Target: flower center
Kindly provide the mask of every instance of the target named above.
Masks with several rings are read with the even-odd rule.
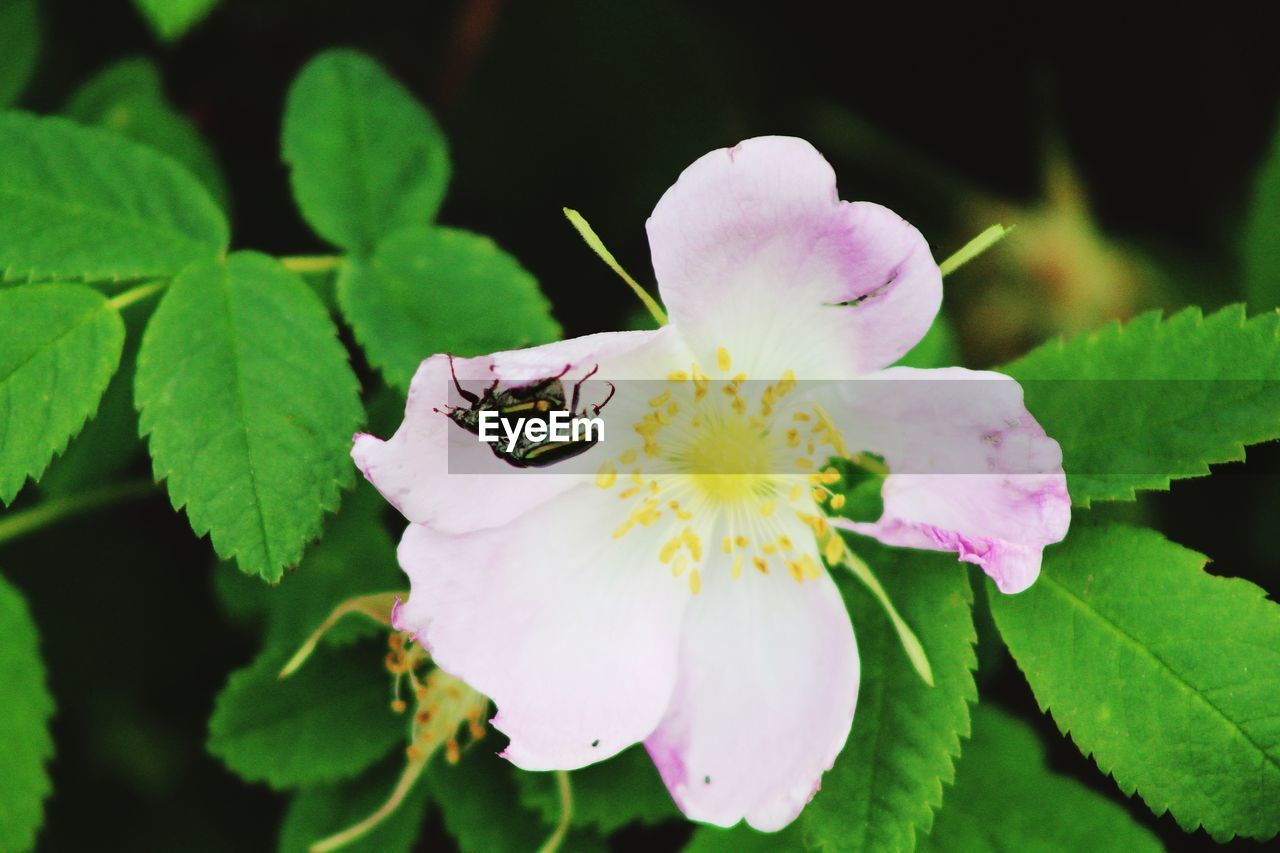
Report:
[[[648,401],[646,410],[633,425],[636,442],[601,467],[595,481],[600,488],[616,492],[626,509],[623,522],[612,532],[615,539],[625,538],[638,528],[659,528],[658,560],[678,576],[687,574],[692,592],[700,591],[702,566],[713,553],[703,542],[718,543],[732,578],[741,577],[745,566],[766,574],[779,563],[798,581],[820,576],[815,537],[829,549],[841,542],[828,528],[821,506],[828,501],[837,509],[844,499],[828,490],[841,477],[834,469],[819,470],[828,458],[849,455],[837,430],[820,406],[806,403],[793,393],[798,383],[790,370],[778,381],[749,383],[745,374],[730,375],[731,359],[723,348],[716,359],[721,378],[714,382],[695,363],[690,370],[671,373],[662,391]]]

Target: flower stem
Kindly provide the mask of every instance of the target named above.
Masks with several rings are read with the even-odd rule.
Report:
[[[409,761],[388,800],[377,810],[361,821],[336,834],[330,836],[312,845],[309,849],[310,853],[329,853],[356,841],[371,831],[390,815],[395,812],[410,792],[425,768],[432,753],[426,752],[420,756]]]
[[[310,656],[323,636],[339,621],[348,614],[361,614],[391,628],[391,612],[395,602],[400,596],[395,593],[379,593],[351,598],[338,605],[315,631],[307,639],[278,675],[280,679],[288,678],[301,667]]]
[[[626,272],[587,222],[578,211],[565,207],[563,211],[566,217],[591,249],[618,275],[624,280],[644,305],[659,326],[667,324],[667,316],[655,299]]]
[[[1014,226],[1006,227],[996,223],[986,229],[941,263],[939,267],[941,274],[944,278],[948,276],[965,264],[977,257],[999,242],[1014,230]]]
[[[11,541],[65,519],[117,501],[130,499],[152,493],[154,485],[146,480],[107,486],[77,494],[44,501],[30,508],[0,517],[0,544]]]
[[[343,263],[343,257],[338,255],[316,255],[314,256],[287,256],[278,258],[279,263],[287,269],[300,273],[322,273],[337,270]]]
[[[867,564],[845,547],[842,562],[868,589],[878,600],[888,616],[896,631],[907,655],[922,680],[930,687],[935,686],[930,663],[921,643],[897,611],[883,588]]]
[[[140,301],[165,288],[169,284],[168,280],[161,280],[142,284],[124,291],[108,300],[108,304],[116,311],[120,311],[136,302]]]
[[[573,806],[572,786],[568,773],[563,770],[555,771],[561,807],[561,814],[560,819],[553,833],[539,849],[539,853],[556,853],[564,841],[570,828]]]

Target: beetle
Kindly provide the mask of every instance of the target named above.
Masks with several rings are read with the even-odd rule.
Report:
[[[518,386],[496,390],[500,380],[496,379],[480,395],[462,388],[454,370],[453,357],[449,356],[450,369],[457,392],[468,405],[449,407],[444,413],[458,426],[478,436],[480,432],[480,417],[483,412],[496,411],[501,419],[521,417],[549,419],[552,411],[567,412],[571,418],[584,417],[578,410],[582,385],[598,371],[598,365],[575,383],[567,406],[564,386],[561,380],[571,368],[569,364],[558,374]],[[522,435],[510,450],[498,442],[491,443],[490,448],[496,456],[516,468],[547,467],[584,453],[600,440],[589,433],[588,437],[564,441],[531,441]],[[598,415],[611,400],[617,388],[608,382],[610,390],[604,401],[589,408],[593,415]]]

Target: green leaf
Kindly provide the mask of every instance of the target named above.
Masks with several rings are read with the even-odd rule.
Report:
[[[347,259],[339,279],[337,294],[342,313],[352,325],[372,364],[380,368],[390,384],[406,390],[421,361],[434,353],[447,352],[463,357],[553,341],[559,337],[560,327],[550,315],[550,307],[531,274],[486,237],[455,229],[409,226],[381,242],[371,260]]]
[[[10,111],[0,116],[0,212],[0,268],[6,281],[52,278],[106,280],[172,275],[191,261],[216,256],[227,244],[228,227],[221,211],[196,179],[168,158],[102,129],[84,127],[61,117],[40,118]]]
[[[1050,771],[1044,747],[1027,724],[993,707],[978,705],[973,712],[973,732],[957,768],[955,786],[945,793],[944,805],[936,817],[932,834],[917,848],[923,851],[986,853],[1014,850],[1030,853],[1056,853],[1060,851],[1114,851],[1126,853],[1157,853],[1163,849],[1158,839],[1121,806],[1068,777]]]
[[[1075,502],[1086,507],[1094,500],[1132,500],[1141,489],[1167,489],[1171,480],[1208,474],[1210,464],[1244,459],[1244,446],[1280,437],[1280,314],[1272,313],[1246,319],[1242,306],[1231,306],[1206,318],[1194,307],[1162,320],[1158,313],[1143,314],[1124,325],[1114,324],[1094,333],[1043,345],[1002,369],[1024,384],[1028,409],[1062,446],[1070,493]]]
[[[280,834],[278,853],[308,853],[311,845],[347,828],[366,818],[383,804],[395,785],[404,764],[403,756],[397,756],[357,778],[326,786],[304,788],[294,796],[285,815]],[[396,810],[367,835],[343,848],[343,853],[409,853],[417,840],[429,800],[428,787],[420,781]]]
[[[102,295],[81,285],[53,284],[0,288],[0,502],[10,503],[28,477],[38,479],[50,462],[92,416],[120,360],[125,328],[119,315]]]
[[[1252,201],[1243,229],[1241,251],[1245,288],[1251,307],[1258,311],[1280,308],[1280,131],[1273,138],[1271,150],[1254,181]]]
[[[1266,839],[1280,831],[1280,608],[1250,582],[1205,574],[1205,557],[1168,541],[1154,531],[1117,525],[1095,526],[1077,523],[1067,541],[1046,551],[1042,575],[1030,591],[1006,597],[989,589],[995,622],[1042,708],[1050,710],[1061,729],[1130,795],[1136,789],[1157,815],[1169,811],[1188,832],[1201,825],[1219,841],[1237,834]]]
[[[940,314],[926,334],[910,351],[899,360],[898,365],[919,368],[940,368],[960,364],[960,358],[955,333],[949,321]]]
[[[0,0],[0,107],[8,106],[18,99],[25,89],[35,69],[41,41],[41,29],[36,0]]]
[[[337,507],[341,487],[354,479],[348,453],[352,434],[362,419],[357,383],[333,324],[315,295],[299,278],[266,256],[238,252],[225,260],[192,264],[174,280],[148,325],[139,355],[135,392],[142,434],[148,438],[157,479],[166,479],[174,508],[185,507],[197,534],[210,533],[217,554],[274,583],[284,567],[296,564],[307,542],[320,532],[324,512]]]
[[[197,177],[222,208],[227,209],[227,191],[213,152],[190,120],[176,111],[166,99],[159,71],[152,60],[139,57],[120,61],[106,68],[78,89],[64,106],[63,114],[83,124],[100,126],[116,132],[172,158]]]
[[[406,589],[409,581],[400,570],[395,556],[395,544],[380,520],[387,502],[369,485],[362,481],[343,503],[341,510],[331,519],[322,539],[307,551],[297,571],[290,573],[274,588],[238,572],[217,572],[215,579],[221,599],[233,615],[266,626],[264,648],[290,656],[341,602],[358,595]],[[333,646],[372,634],[384,634],[386,630],[367,618],[350,615],[325,634],[324,642]]]
[[[513,766],[493,753],[494,746],[485,740],[468,747],[457,765],[451,765],[437,757],[426,769],[425,780],[441,810],[446,828],[463,853],[489,853],[493,851],[537,850],[553,830],[537,814],[521,805]],[[565,849],[574,850],[574,846],[566,845]]]
[[[193,27],[199,23],[219,4],[220,0],[134,0],[135,5],[161,41],[172,42],[181,38]]]
[[[0,576],[0,668],[0,741],[3,745],[3,771],[0,775],[0,849],[11,851],[27,850],[34,846],[36,834],[43,821],[43,802],[52,790],[45,763],[53,756],[54,744],[47,725],[55,706],[46,686],[36,627],[20,593]]]
[[[925,685],[907,658],[897,634],[877,601],[863,586],[842,575],[839,580],[856,630],[862,674],[851,736],[831,771],[824,775],[821,789],[799,818],[807,842],[818,849],[832,851],[912,850],[916,834],[926,834],[943,797],[943,784],[952,782],[961,739],[969,733],[969,704],[977,698],[974,680],[976,634],[972,619],[972,594],[966,572],[945,555],[884,548],[862,538],[852,541],[924,647],[933,670],[935,687]]]
[[[652,825],[665,820],[681,817],[645,749],[637,745],[606,761],[570,773],[573,796],[572,822],[576,826],[591,827],[606,835],[630,824]],[[553,824],[560,818],[561,806],[554,773],[520,772],[517,776],[522,804],[541,814],[545,822]]]
[[[445,140],[433,117],[371,58],[351,50],[331,50],[318,55],[303,69],[291,87],[286,104],[282,141],[283,157],[290,167],[293,192],[303,216],[317,234],[340,248],[363,253],[371,252],[379,240],[405,225],[431,223],[442,202],[451,169]]]
[[[287,656],[265,652],[250,666],[234,673],[216,701],[209,727],[208,750],[246,781],[263,781],[275,788],[309,786],[354,776],[367,769],[400,744],[407,743],[407,719],[389,709],[391,677],[381,664],[381,656],[367,647],[338,650],[319,649],[306,666],[285,680],[276,677]]]
[[[137,415],[133,405],[133,387],[138,349],[149,312],[136,303],[133,307],[121,312],[125,329],[125,339],[118,368],[104,392],[96,413],[72,441],[64,453],[53,462],[39,481],[40,492],[49,496],[66,496],[75,494],[86,488],[107,486],[118,481],[120,475],[145,454],[145,445],[138,436]]]

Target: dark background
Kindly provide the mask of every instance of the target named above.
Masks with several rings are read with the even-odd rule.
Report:
[[[451,141],[455,176],[440,220],[491,235],[537,275],[568,335],[619,328],[636,314],[634,299],[583,246],[559,214],[565,204],[583,211],[626,268],[649,281],[643,219],[682,168],[704,152],[764,133],[810,138],[835,164],[844,197],[878,200],[921,227],[941,259],[995,220],[1020,226],[1006,244],[948,281],[946,315],[958,327],[968,366],[997,364],[1051,333],[1089,328],[1147,307],[1218,306],[1241,299],[1235,241],[1256,167],[1270,146],[1280,82],[1275,21],[1262,3],[1067,4],[867,5],[634,2],[375,2],[228,0],[176,47],[159,46],[129,3],[46,0],[43,63],[23,104],[42,113],[56,111],[75,87],[117,58],[144,53],[160,62],[172,102],[195,120],[215,148],[231,188],[235,244],[283,255],[326,251],[297,216],[277,150],[286,87],[303,63],[322,48],[347,44],[375,55],[437,113]],[[57,702],[55,784],[41,850],[259,850],[273,845],[283,798],[237,780],[201,750],[212,699],[230,670],[250,660],[254,642],[226,621],[212,594],[213,553],[157,495],[35,535],[3,554],[8,572],[32,598]],[[1214,557],[1213,571],[1250,577],[1277,594],[1280,451],[1270,445],[1251,451],[1249,464],[1221,466],[1213,479],[1184,482],[1123,512],[1154,522],[1178,541]],[[996,644],[984,647],[983,694],[1037,718],[1026,683]],[[1042,718],[1058,768],[1118,797],[1113,786]],[[1135,801],[1133,811],[1171,846],[1212,845],[1203,834],[1188,836]],[[677,844],[684,829],[624,838],[625,846]],[[446,846],[434,816],[424,836],[424,850]]]

